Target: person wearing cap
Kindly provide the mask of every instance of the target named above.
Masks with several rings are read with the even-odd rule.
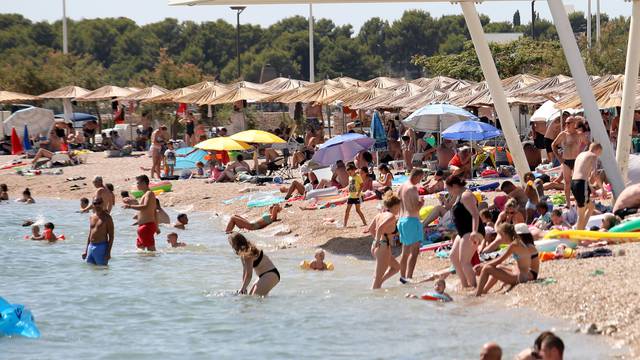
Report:
[[[562,163],[562,167],[564,182],[564,190],[566,201],[566,207],[571,208],[571,202],[570,198],[571,194],[571,180],[573,175],[573,171],[575,166],[576,158],[580,153],[583,145],[589,143],[585,136],[577,131],[577,121],[576,117],[570,116],[565,120],[565,129],[556,138],[552,144],[552,148],[555,156]],[[562,152],[560,152],[560,148],[562,148]]]
[[[471,178],[471,168],[472,152],[470,146],[462,146],[459,150],[457,154],[449,161],[448,167],[452,175],[453,175],[468,179]]]
[[[533,238],[530,233],[527,225],[523,223],[514,225],[505,223],[498,226],[497,231],[500,237],[506,240],[509,245],[504,253],[497,258],[477,266],[477,268],[480,272],[480,277],[476,292],[476,296],[480,296],[489,292],[490,289],[499,281],[512,287],[518,284],[537,279],[539,267],[539,258],[533,242]],[[511,268],[500,265],[506,262],[511,257],[516,262]],[[536,266],[532,266],[535,262]]]
[[[315,174],[310,168],[308,164],[303,164],[300,168],[300,172],[302,176],[303,180],[302,182],[298,180],[294,180],[288,188],[284,184],[281,188],[281,192],[286,192],[285,199],[286,201],[296,192],[301,195],[304,195],[308,190],[312,190],[318,188],[319,184],[319,180]]]

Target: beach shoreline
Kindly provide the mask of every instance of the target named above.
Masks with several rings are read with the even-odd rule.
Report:
[[[602,333],[613,347],[628,346],[630,359],[640,352],[640,309],[634,302],[640,292],[640,284],[636,275],[626,270],[640,267],[640,244],[612,245],[614,252],[621,247],[626,252],[626,256],[577,260],[562,260],[542,263],[541,282],[519,285],[507,295],[492,294],[488,297],[499,299],[507,306],[528,308],[548,317],[565,320],[587,333]],[[140,165],[147,167],[151,161],[145,154],[136,154],[140,157],[107,158],[101,153],[90,153],[87,158],[87,163],[71,167],[63,167],[61,175],[40,175],[28,177],[19,175],[12,169],[0,170],[0,182],[8,185],[11,199],[16,199],[25,187],[29,187],[35,199],[42,198],[78,200],[82,197],[90,197],[94,191],[91,181],[92,176],[101,175],[106,183],[111,183],[115,186],[116,204],[120,204],[120,191],[132,190],[135,176],[141,174]],[[343,206],[318,210],[301,210],[295,202],[289,207],[285,208],[281,216],[283,220],[264,229],[252,232],[252,236],[268,240],[280,249],[292,247],[307,249],[320,247],[335,255],[352,256],[359,260],[370,260],[370,237],[364,234],[361,221],[352,215],[349,228],[339,228],[334,225],[322,225],[332,218],[340,223],[344,213]],[[241,196],[240,190],[278,191],[278,186],[260,186],[234,183],[206,184],[202,178],[185,181],[173,181],[173,190],[158,196],[163,207],[170,207],[179,212],[199,211],[219,215],[215,225],[222,229],[227,218],[234,213],[250,217],[258,217],[264,208],[247,208],[245,199],[239,199],[226,205],[222,201]],[[416,273],[424,274],[448,267],[449,261],[437,259],[431,254],[421,254]],[[377,201],[367,201],[361,207],[369,221],[377,212]],[[17,156],[0,156],[0,164],[8,163]],[[450,289],[454,288],[458,282],[451,276]],[[454,291],[454,297],[467,296]],[[85,179],[67,181],[80,176]]]

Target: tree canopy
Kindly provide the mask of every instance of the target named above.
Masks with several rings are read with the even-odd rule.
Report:
[[[154,23],[139,25],[127,18],[86,19],[68,22],[70,55],[62,55],[61,22],[34,22],[17,14],[0,14],[0,88],[36,94],[71,84],[92,89],[108,83],[121,86],[135,86],[155,84],[168,88],[175,88],[206,79],[218,79],[225,82],[236,81],[237,71],[235,40],[235,26],[222,20],[199,23],[168,18]],[[422,76],[444,75],[478,80],[482,77],[463,16],[449,15],[436,18],[424,10],[408,10],[398,19],[391,22],[375,17],[370,19],[355,33],[351,25],[337,25],[328,19],[317,19],[315,25],[315,40],[316,78],[343,76],[366,79],[382,75],[411,78]],[[240,47],[243,79],[259,82],[263,67],[268,66],[281,76],[302,79],[309,79],[308,26],[306,17],[293,16],[266,27],[248,24],[240,25]],[[512,22],[492,22],[488,16],[482,14],[481,22],[487,32],[520,32],[525,34],[520,41],[505,45],[491,45],[500,71],[504,77],[518,71],[550,76],[567,70],[554,27],[550,22],[537,18],[535,25],[535,40],[530,38],[530,24],[520,24],[519,12]],[[605,15],[602,19],[602,48],[584,53],[591,73],[623,72],[629,23],[626,18],[610,19]],[[586,19],[583,13],[575,13],[569,18],[582,47],[586,49],[584,37]]]

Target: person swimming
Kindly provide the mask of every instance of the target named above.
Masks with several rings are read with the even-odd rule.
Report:
[[[31,240],[44,240],[44,236],[40,233],[40,227],[37,225],[32,225],[31,227],[32,235],[28,238]]]
[[[167,234],[167,242],[172,248],[183,247],[187,246],[187,244],[182,242],[179,242],[178,239],[178,234],[174,232],[170,232],[172,233]]]
[[[314,256],[314,260],[313,261],[309,263],[309,269],[313,270],[322,271],[327,270],[327,264],[324,262],[325,258],[325,251],[322,249],[317,249]]]
[[[15,200],[18,202],[22,202],[26,204],[31,204],[35,203],[35,201],[32,197],[29,188],[25,188],[25,189],[22,194],[23,195],[21,199]]]
[[[268,256],[249,241],[240,233],[234,232],[228,236],[229,243],[236,255],[240,256],[243,267],[243,281],[241,287],[237,292],[239,294],[245,294],[263,296],[267,296],[272,289],[279,283],[281,278],[278,270]],[[249,291],[247,289],[251,281],[253,272],[257,274],[259,278]]]
[[[419,299],[428,300],[434,300],[435,297],[438,301],[445,302],[450,302],[454,300],[449,294],[445,292],[446,288],[446,281],[441,278],[434,283],[434,287],[433,291],[427,292],[420,296],[409,294],[405,294],[407,298]]]

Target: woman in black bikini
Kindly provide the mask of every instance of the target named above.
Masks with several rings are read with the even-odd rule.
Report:
[[[476,287],[476,280],[472,263],[472,259],[477,249],[473,241],[470,237],[471,233],[477,231],[484,235],[484,225],[480,222],[477,200],[474,194],[466,188],[466,183],[464,179],[452,175],[447,178],[445,183],[450,197],[449,203],[445,207],[451,210],[454,224],[458,234],[455,238],[450,256],[452,264],[455,268],[460,280],[462,287]]]
[[[400,270],[400,265],[392,255],[391,246],[393,239],[397,234],[396,221],[397,223],[397,215],[400,209],[401,201],[393,192],[386,192],[383,198],[383,204],[386,211],[379,214],[374,218],[368,230],[374,239],[371,249],[371,254],[376,260],[376,268],[374,274],[374,279],[372,289],[379,289],[384,282],[396,274]]]
[[[229,243],[237,255],[240,256],[243,266],[243,280],[242,287],[238,290],[238,294],[245,294],[261,296],[267,296],[270,291],[280,282],[280,274],[277,269],[267,255],[266,255],[254,245],[250,242],[240,233],[233,233],[229,235]],[[255,282],[250,291],[246,291],[249,285],[254,271],[260,278]]]

